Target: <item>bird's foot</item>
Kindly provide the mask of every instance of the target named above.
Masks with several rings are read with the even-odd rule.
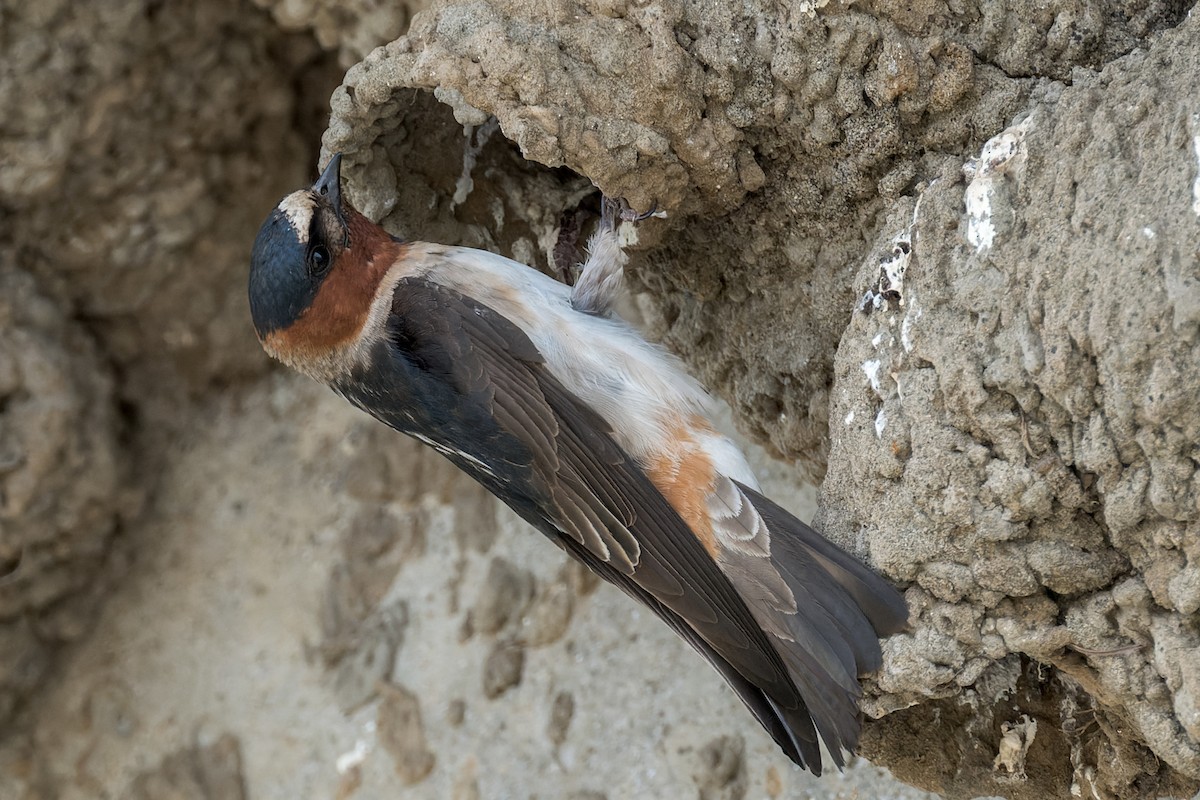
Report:
[[[658,209],[655,203],[647,212],[635,212],[624,198],[610,198],[602,195],[601,202],[601,225],[609,230],[615,229],[619,221],[623,221],[635,223],[643,221],[651,217],[666,218],[666,212]]]
[[[623,283],[623,269],[627,259],[617,229],[621,221],[639,221],[654,213],[642,214],[633,211],[623,198],[614,199],[601,195],[599,224],[588,244],[588,253],[578,279],[573,287],[571,300],[573,308],[584,313],[603,316],[612,313]]]

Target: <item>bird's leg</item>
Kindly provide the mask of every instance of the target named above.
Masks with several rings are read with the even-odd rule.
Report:
[[[581,272],[573,288],[571,300],[573,308],[581,312],[603,316],[611,313],[623,286],[623,270],[628,259],[621,245],[618,230],[620,221],[638,222],[656,214],[656,208],[644,214],[634,213],[624,200],[602,197],[600,219],[596,231],[589,241],[587,257],[581,268]]]

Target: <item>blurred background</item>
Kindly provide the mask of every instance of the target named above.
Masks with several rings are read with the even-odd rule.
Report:
[[[589,226],[595,188],[669,213],[632,233],[632,313],[724,398],[722,425],[746,444],[771,496],[807,521],[818,513],[814,483],[826,477],[821,528],[908,589],[915,631],[888,644],[885,673],[868,687],[865,751],[909,781],[954,797],[1189,797],[1200,779],[1196,446],[1200,187],[1197,28],[1183,2],[832,3],[596,2],[407,3],[367,0],[0,1],[0,792],[3,799],[534,798],[926,798],[865,760],[819,780],[792,767],[710,668],[662,625],[576,566],[434,453],[384,429],[323,389],[269,364],[253,336],[245,296],[250,243],[279,197],[314,180],[322,151],[346,151],[349,197],[396,234],[497,249],[548,271],[563,226]],[[1112,386],[1154,387],[1129,397]]]

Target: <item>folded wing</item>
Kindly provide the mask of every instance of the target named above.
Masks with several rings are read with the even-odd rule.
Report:
[[[823,591],[860,578],[867,599],[880,580],[830,545],[824,551],[804,537],[814,534],[781,511],[747,489],[731,484],[737,495],[757,509],[755,516],[770,532],[777,581],[813,614],[794,614],[791,604],[769,611],[766,627],[755,596],[745,593],[751,577],[721,567],[639,467],[615,442],[608,424],[549,372],[540,353],[520,328],[480,303],[430,279],[410,277],[396,285],[386,339],[375,344],[367,364],[333,388],[386,424],[429,443],[584,564],[648,606],[693,645],[719,670],[792,760],[820,774],[821,764],[816,732],[841,745],[853,744],[858,730],[849,708],[857,696],[856,669],[878,661],[878,642],[866,643],[867,626],[853,621],[841,626],[829,616],[855,604],[854,598],[826,602]],[[883,610],[893,610],[891,598],[882,597]],[[780,545],[780,533],[796,541]],[[853,644],[838,640],[850,634]]]

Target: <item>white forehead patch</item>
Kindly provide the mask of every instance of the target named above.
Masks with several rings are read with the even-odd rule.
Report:
[[[282,200],[278,207],[284,214],[301,241],[306,240],[314,211],[315,203],[309,190],[299,190],[289,195]]]

